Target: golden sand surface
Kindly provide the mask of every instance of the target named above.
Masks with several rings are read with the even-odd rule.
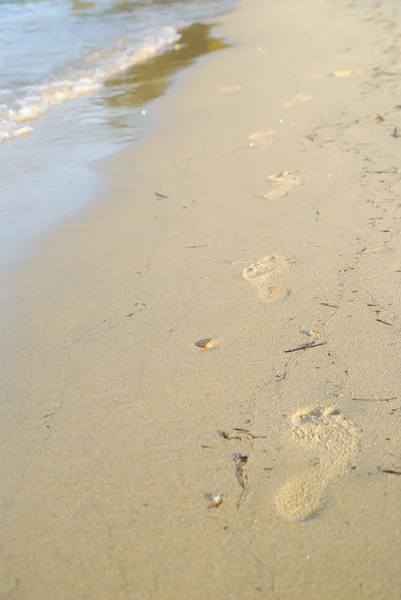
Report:
[[[6,357],[1,379],[0,598],[10,600],[250,600],[396,600],[401,591],[401,375],[400,366],[401,276],[400,91],[397,67],[401,62],[400,25],[394,4],[321,0],[247,1],[222,19],[218,32],[233,44],[185,73],[176,88],[154,107],[156,123],[149,135],[133,148],[98,165],[105,180],[103,196],[76,217],[49,232],[9,278],[9,309],[2,313],[2,339]]]

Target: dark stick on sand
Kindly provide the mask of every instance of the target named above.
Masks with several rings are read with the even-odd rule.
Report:
[[[329,342],[326,341],[324,342],[318,342],[320,343],[313,342],[309,342],[298,347],[291,349],[285,351],[285,353],[289,353],[297,351],[304,350],[321,346],[325,345]]]

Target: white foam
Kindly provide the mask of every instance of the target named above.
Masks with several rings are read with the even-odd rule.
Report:
[[[19,123],[36,120],[53,108],[67,101],[92,92],[100,87],[106,79],[113,75],[124,71],[135,64],[142,62],[150,58],[179,39],[179,35],[174,27],[164,27],[148,31],[141,39],[129,37],[121,38],[110,48],[90,54],[77,64],[65,70],[58,75],[34,85],[21,87],[16,90],[1,90],[0,119],[0,143],[13,138],[25,135],[34,130],[31,124],[21,127]]]

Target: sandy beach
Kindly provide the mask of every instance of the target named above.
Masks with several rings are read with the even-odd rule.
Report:
[[[400,92],[401,54],[399,8],[389,0],[373,4],[338,0],[248,0],[222,19],[217,32],[232,44],[181,74],[177,86],[153,107],[153,130],[137,145],[97,166],[105,183],[102,197],[49,233],[10,275],[1,320],[3,367],[1,382],[0,595],[1,600],[221,600],[225,599],[308,600],[394,600],[401,597],[401,376],[399,367],[401,316]]]

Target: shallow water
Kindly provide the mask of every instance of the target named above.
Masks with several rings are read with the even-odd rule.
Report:
[[[185,2],[112,0],[82,1],[72,0],[19,0],[0,3],[0,182],[0,268],[11,260],[46,228],[74,210],[97,192],[97,174],[86,167],[90,162],[102,158],[131,144],[146,125],[148,118],[145,105],[165,92],[175,72],[191,63],[201,55],[225,47],[224,43],[213,36],[209,22],[234,5],[233,0],[189,0]]]

